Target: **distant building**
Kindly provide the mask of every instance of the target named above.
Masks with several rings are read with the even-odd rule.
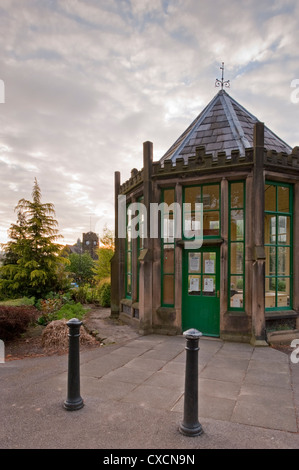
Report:
[[[88,233],[83,233],[83,239],[82,246],[83,252],[88,252],[93,259],[97,259],[97,256],[96,251],[99,247],[99,238],[97,234],[93,232],[89,231]]]
[[[67,255],[68,256],[73,253],[80,254],[82,253],[82,243],[80,239],[81,238],[78,238],[77,243],[73,245],[71,245],[67,244],[65,247]]]

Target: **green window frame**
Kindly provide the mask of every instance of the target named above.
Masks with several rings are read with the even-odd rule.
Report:
[[[292,309],[293,283],[293,250],[292,246],[293,222],[293,187],[291,184],[269,181],[265,181],[265,251],[266,255],[265,268],[265,307],[267,311],[288,310]]]
[[[229,182],[229,220],[228,243],[228,309],[232,311],[243,311],[245,307],[245,229],[246,214],[245,213],[245,182],[241,180],[242,181],[233,181]]]
[[[174,307],[175,299],[175,245],[173,236],[174,224],[174,213],[170,211],[168,219],[164,218],[164,213],[162,209],[161,214],[161,306],[168,307]],[[175,200],[175,192],[174,188],[166,188],[162,190],[161,195],[162,202],[167,203],[169,207]]]
[[[191,217],[191,230],[196,233],[196,226],[192,227],[192,221],[195,226],[195,203],[203,203],[203,238],[208,239],[219,238],[221,231],[221,219],[220,215],[221,211],[221,200],[220,183],[205,183],[207,184],[184,186],[183,199],[184,204],[188,203],[191,204],[191,211],[188,211],[186,207],[184,206],[182,221],[182,236],[184,240],[189,240],[185,233],[189,227],[183,226]]]
[[[126,227],[125,254],[125,297],[132,300],[132,255],[133,251],[132,240],[132,228],[131,223],[132,219],[132,215],[128,204],[126,210]]]

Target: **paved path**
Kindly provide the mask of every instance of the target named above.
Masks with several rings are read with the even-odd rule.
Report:
[[[179,449],[214,448],[232,449],[243,448],[298,448],[299,364],[291,364],[288,355],[270,348],[255,348],[246,344],[231,343],[204,338],[200,339],[199,364],[199,419],[205,433],[197,437],[185,437],[177,430],[183,415],[185,358],[185,338],[181,336],[171,337],[156,335],[138,336],[120,344],[109,345],[80,353],[81,392],[85,405],[80,411],[65,411],[62,405],[66,397],[67,377],[67,355],[27,359],[0,364],[1,398],[0,421],[0,448],[75,448],[98,449]]]
[[[86,329],[94,335],[103,345],[122,344],[127,341],[139,337],[137,325],[136,327],[125,324],[121,319],[114,319],[110,317],[110,308],[92,308],[85,317],[84,322]]]

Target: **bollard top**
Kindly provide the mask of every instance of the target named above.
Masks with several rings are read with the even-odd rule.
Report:
[[[202,335],[202,333],[196,329],[192,328],[183,333],[184,336],[188,339],[199,339]]]
[[[74,318],[70,319],[67,323],[67,326],[70,327],[78,327],[82,325],[82,321],[81,321],[76,318]]]

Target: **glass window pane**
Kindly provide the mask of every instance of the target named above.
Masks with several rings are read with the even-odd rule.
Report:
[[[200,203],[201,201],[201,187],[199,186],[195,186],[197,187],[193,187],[185,188],[185,197],[184,202],[187,203],[192,204],[192,205],[193,210],[195,206],[193,205],[196,203]]]
[[[244,249],[243,251],[244,246],[243,243],[233,243],[231,244],[230,257],[230,272],[233,274],[241,274],[243,273],[244,253]]]
[[[201,253],[196,252],[194,253],[189,253],[188,267],[188,271],[191,272],[201,273]]]
[[[231,241],[242,240],[244,239],[244,211],[242,210],[234,210],[232,211],[231,212],[231,228],[230,226],[231,231],[230,235]]]
[[[203,236],[218,236],[219,234],[220,225],[219,220],[219,213],[218,211],[216,212],[204,212],[203,215]]]
[[[191,295],[200,295],[201,291],[201,276],[199,275],[189,275],[188,278],[188,294]]]
[[[278,292],[279,292],[283,293],[287,291],[287,287],[286,278],[278,278],[277,281],[277,288]]]
[[[132,272],[132,267],[131,262],[132,258],[131,253],[132,252],[127,253],[127,264],[126,269],[127,267],[127,272],[130,273]]]
[[[205,273],[209,273],[214,274],[216,271],[216,265],[215,267],[216,259],[216,253],[214,252],[204,252],[203,255],[203,272]]]
[[[276,291],[276,278],[272,277],[267,277],[266,280],[266,292],[271,292]]]
[[[269,276],[276,275],[276,247],[268,246],[265,247],[266,257],[266,275]]]
[[[144,239],[143,237],[139,237],[138,242],[138,248],[139,252],[144,249]]]
[[[175,198],[175,193],[174,189],[167,189],[165,190],[164,191],[164,202],[169,205],[170,205],[174,202]]]
[[[230,204],[231,208],[240,208],[244,207],[243,194],[243,183],[234,183],[232,184],[231,185],[231,199]]]
[[[289,212],[290,209],[289,204],[289,188],[287,187],[278,186],[278,212]]]
[[[169,218],[164,218],[162,222],[163,224],[162,235],[164,243],[174,242],[174,223],[173,214],[171,211],[169,214]]]
[[[183,232],[184,238],[193,239],[194,236],[199,238],[201,236],[200,225],[201,219],[201,215],[199,211],[197,214],[193,213],[185,213],[184,211],[183,228]]]
[[[131,294],[131,276],[129,273],[127,276],[127,294],[131,295],[129,294]]]
[[[243,306],[243,297],[244,281],[243,276],[231,276],[230,281],[230,307],[235,308],[242,308]]]
[[[167,245],[164,245],[163,254],[163,272],[166,273],[174,273],[174,249],[172,245],[171,246]]]
[[[163,278],[163,304],[172,305],[174,304],[174,276],[172,275],[164,275]]]
[[[208,274],[207,275],[203,275],[203,278],[202,295],[207,296],[215,296],[216,294],[216,276],[215,276]]]
[[[278,244],[285,244],[289,245],[290,243],[290,217],[286,216],[278,216]]]
[[[278,278],[277,281],[277,307],[285,307],[289,306],[290,286],[290,282],[289,278]]]
[[[208,186],[203,186],[202,191],[202,197],[203,209],[206,210],[218,210],[219,208],[219,185],[210,185]]]
[[[265,210],[267,211],[271,211],[275,212],[276,210],[276,186],[272,185],[266,185],[265,188]]]
[[[212,185],[198,186],[185,188],[184,197],[183,231],[184,238],[192,239],[193,236],[199,237],[203,235],[204,237],[213,236],[219,236],[220,226],[220,218],[219,214],[220,204],[220,193],[219,184]],[[195,203],[202,203],[203,207],[203,214],[199,214],[195,217]],[[203,233],[200,233],[199,221],[202,215],[203,217]],[[196,231],[195,234],[190,231]]]
[[[284,247],[278,247],[277,250],[277,270],[278,270],[277,274],[280,275],[289,276],[290,274],[290,248]]]
[[[127,233],[127,249],[130,250],[132,245],[131,246],[132,238],[131,230],[128,226]]]
[[[276,304],[276,278],[266,278],[265,281],[265,307],[268,308],[275,308]]]
[[[276,242],[276,216],[267,214],[265,216],[265,244],[275,244]]]

